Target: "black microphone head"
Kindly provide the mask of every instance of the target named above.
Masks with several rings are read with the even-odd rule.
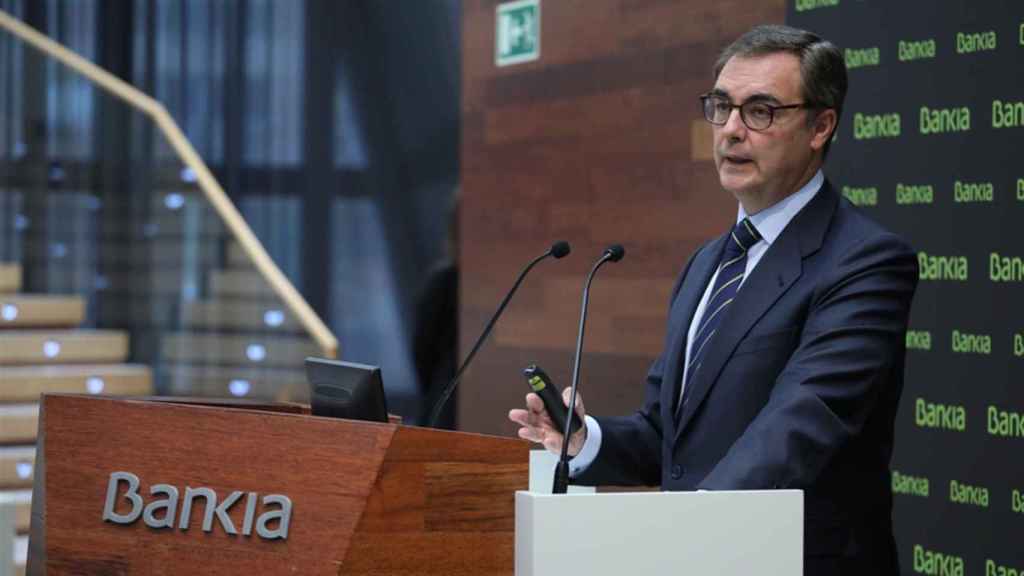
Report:
[[[613,244],[606,248],[604,254],[609,260],[613,262],[617,262],[621,260],[624,256],[625,252],[623,247],[619,244]]]
[[[557,241],[551,246],[550,250],[550,254],[557,259],[563,258],[563,257],[568,255],[572,251],[569,243],[565,241]]]

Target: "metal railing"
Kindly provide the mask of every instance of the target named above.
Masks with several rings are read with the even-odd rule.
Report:
[[[18,43],[24,78],[32,87],[5,85],[20,94],[20,114],[5,121],[23,124],[26,142],[0,147],[0,261],[15,260],[24,267],[24,292],[79,295],[86,300],[85,327],[120,329],[131,335],[131,360],[156,367],[157,392],[174,394],[256,396],[302,400],[304,389],[300,384],[301,358],[309,354],[338,357],[338,340],[277,265],[199,155],[161,103],[1,10],[0,27],[11,35],[9,48]],[[76,127],[53,121],[39,101],[56,91],[53,82],[78,82],[80,100],[88,103],[86,134],[75,134]],[[71,138],[89,142],[89,155],[61,154],[59,144]]]

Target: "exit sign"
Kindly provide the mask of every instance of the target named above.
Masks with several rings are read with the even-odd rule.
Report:
[[[495,49],[496,65],[503,66],[537,60],[540,54],[540,0],[521,0],[513,2],[499,4],[496,9],[496,42]]]

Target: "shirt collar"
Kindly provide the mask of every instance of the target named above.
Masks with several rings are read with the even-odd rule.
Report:
[[[749,217],[751,222],[768,245],[772,244],[796,214],[813,199],[824,183],[824,177],[822,171],[818,170],[811,180],[796,192],[790,195],[773,205]],[[737,223],[748,217],[741,203],[740,204],[737,217]]]

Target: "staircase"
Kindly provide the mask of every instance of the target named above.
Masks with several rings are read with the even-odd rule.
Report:
[[[161,343],[162,379],[170,393],[194,396],[228,397],[235,396],[266,400],[309,402],[303,365],[304,357],[321,355],[321,351],[282,304],[239,246],[232,241],[228,246],[225,268],[211,270],[209,278],[209,295],[206,299],[185,303],[182,310],[182,331],[163,334]]]
[[[119,395],[148,395],[152,393],[152,377],[149,367],[124,363],[128,356],[128,337],[121,331],[77,329],[85,318],[85,301],[77,296],[21,294],[22,274],[20,265],[0,263],[0,491],[17,499],[17,514],[15,551],[19,574],[24,572],[30,516],[31,494],[34,469],[39,395],[46,393],[69,393]]]
[[[87,262],[101,280],[92,303],[97,325],[118,330],[91,334],[92,338],[121,338],[121,330],[130,331],[133,356],[154,367],[154,388],[162,395],[270,400],[309,401],[303,366],[304,357],[324,354],[255,268],[196,184],[181,182],[176,173],[167,172],[157,177],[157,192],[132,204],[105,203],[99,240],[68,244],[66,262]],[[25,262],[27,276],[49,274],[53,261]],[[25,350],[39,350],[40,341],[24,342],[9,342]],[[75,353],[72,340],[66,339],[63,355]],[[45,252],[50,246],[34,245],[35,252]],[[0,340],[0,350],[8,343]]]

